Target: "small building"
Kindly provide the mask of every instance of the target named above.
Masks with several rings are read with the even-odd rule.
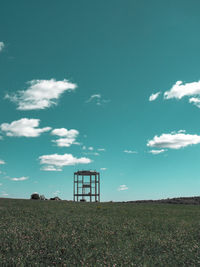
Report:
[[[78,171],[74,173],[74,201],[84,201],[88,200],[91,202],[100,202],[100,176],[99,172],[93,171],[89,171],[86,170],[82,171]]]

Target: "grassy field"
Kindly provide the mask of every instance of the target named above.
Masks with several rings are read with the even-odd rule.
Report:
[[[200,206],[190,205],[146,204],[118,203],[77,203],[62,201],[45,201],[23,200],[0,199],[0,266],[75,266],[200,266]]]

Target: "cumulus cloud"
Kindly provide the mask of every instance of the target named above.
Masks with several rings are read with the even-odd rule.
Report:
[[[95,95],[91,95],[90,97],[86,102],[86,103],[93,102],[97,104],[95,105],[103,105],[101,104],[109,102],[109,100],[102,99],[102,98],[101,94],[93,94]]]
[[[186,134],[182,129],[179,133],[172,132],[169,134],[163,134],[160,136],[154,136],[154,138],[152,140],[148,141],[147,146],[151,147],[164,148],[178,149],[191,145],[200,143],[200,136],[195,134],[194,135],[188,134]]]
[[[124,153],[132,154],[136,154],[137,152],[138,151],[128,150],[124,150]]]
[[[5,163],[5,161],[4,160],[0,160],[0,165],[6,164]]]
[[[72,145],[73,144],[80,144],[76,142],[75,141],[79,133],[78,131],[74,129],[68,130],[64,128],[59,128],[61,129],[56,129],[52,130],[51,134],[54,135],[61,137],[63,137],[58,139],[51,141],[57,144],[57,146],[62,147],[68,147]]]
[[[118,189],[118,191],[123,191],[128,189],[129,188],[125,185],[120,185]]]
[[[62,81],[56,81],[55,79],[51,79],[49,80],[34,80],[27,82],[28,86],[29,87],[25,90],[20,90],[16,93],[10,95],[8,94],[4,97],[7,98],[18,105],[17,109],[20,110],[30,110],[43,109],[51,107],[52,105],[56,105],[59,98],[65,91],[69,91],[74,90],[78,86],[75,84],[71,83],[67,80],[65,79]]]
[[[65,128],[60,128],[52,130],[51,134],[54,135],[56,135],[62,137],[72,138],[76,137],[79,133],[78,131],[73,129],[69,130],[68,130]]]
[[[152,150],[148,152],[150,153],[154,155],[155,155],[165,152],[165,150],[163,149],[159,149],[161,150]]]
[[[16,181],[23,181],[28,179],[28,177],[23,176],[23,177],[16,178],[12,178],[9,180]]]
[[[94,148],[93,147],[89,147],[88,150],[92,151]]]
[[[91,163],[91,161],[90,159],[85,157],[77,158],[75,157],[71,154],[66,154],[62,155],[56,154],[52,154],[50,155],[44,155],[39,157],[40,163],[41,165],[45,165],[46,169],[44,168],[42,168],[42,170],[55,171],[61,171],[62,169],[62,167],[67,166],[79,164],[86,164]]]
[[[38,128],[40,121],[39,119],[34,119],[22,118],[22,119],[15,121],[9,124],[10,123],[4,123],[0,125],[0,128],[2,132],[5,132],[7,136],[16,137],[36,137],[40,136],[43,132],[47,132],[47,131],[51,130],[51,127]]]
[[[0,42],[0,53],[2,51],[5,46],[4,42]]]
[[[149,101],[153,101],[157,99],[160,94],[160,92],[158,92],[154,94],[151,94],[150,98],[149,96]]]
[[[199,108],[200,108],[200,98],[197,96],[200,96],[200,81],[196,82],[186,83],[181,82],[183,81],[177,81],[172,87],[170,90],[165,92],[164,94],[164,98],[166,99],[170,99],[174,98],[177,99],[181,99],[184,97],[190,97],[189,100],[189,103],[191,103]],[[190,96],[195,96],[193,97]]]

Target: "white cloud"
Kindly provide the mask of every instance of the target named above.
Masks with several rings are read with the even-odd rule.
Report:
[[[28,177],[20,177],[18,178],[12,178],[9,180],[16,181],[23,181],[28,179]]]
[[[104,148],[100,148],[96,150],[100,151],[106,151],[106,149]]]
[[[39,126],[40,120],[38,119],[34,119],[22,118],[22,119],[15,121],[9,124],[10,123],[4,123],[0,125],[0,127],[1,131],[5,132],[7,136],[26,137],[37,137],[41,135],[41,133],[51,130],[51,127],[37,128]]]
[[[106,168],[100,168],[100,170],[104,171],[108,169]]]
[[[5,46],[4,42],[0,42],[0,53],[2,51]]]
[[[56,135],[62,137],[72,138],[76,138],[79,133],[78,131],[74,129],[68,130],[65,128],[60,128],[52,130],[51,134],[54,135]]]
[[[57,195],[61,193],[59,192],[61,191],[57,190],[52,194]]]
[[[155,155],[165,152],[165,150],[163,149],[159,149],[161,150],[152,150],[148,152],[150,153],[154,155]]]
[[[93,94],[95,95],[91,95],[89,99],[86,101],[87,103],[92,101],[95,100],[97,104],[100,102],[101,96],[100,94]]]
[[[8,196],[10,194],[4,193],[1,194],[4,196]]]
[[[0,160],[0,165],[6,164],[5,163],[5,161],[4,160]]]
[[[103,103],[107,103],[111,100],[107,100],[103,99],[102,98],[101,94],[93,94],[95,95],[91,95],[90,97],[86,102],[86,103],[93,102],[97,104],[95,105],[102,105]]]
[[[149,96],[149,101],[153,101],[157,99],[160,94],[160,92],[158,92],[154,94],[151,94],[150,98]]]
[[[123,191],[128,189],[129,188],[125,185],[120,185],[118,189],[118,191]]]
[[[164,98],[167,99],[175,98],[180,99],[184,97],[185,96],[200,95],[200,81],[196,82],[182,84],[184,83],[181,81],[177,81],[172,87],[170,90],[165,92],[164,94]]]
[[[80,144],[76,142],[75,141],[79,133],[78,131],[74,129],[68,130],[64,128],[59,128],[61,129],[56,129],[52,130],[51,134],[54,135],[56,135],[64,138],[60,138],[56,140],[51,141],[57,144],[57,146],[62,147],[68,147],[72,145],[73,144]]]
[[[84,152],[85,155],[93,155],[98,156],[101,155],[97,152]]]
[[[26,83],[30,86],[28,86],[27,90],[21,90],[11,95],[7,94],[5,97],[9,99],[18,105],[17,109],[20,110],[28,110],[43,109],[51,107],[52,105],[56,105],[59,98],[65,91],[69,91],[74,90],[78,86],[75,84],[71,83],[67,80],[65,79],[62,81],[56,81],[55,79],[51,79],[49,80],[33,80]]]
[[[55,170],[61,171],[62,167],[67,166],[79,164],[87,164],[93,162],[88,158],[83,157],[81,158],[77,158],[75,157],[71,154],[66,154],[62,155],[56,154],[52,154],[50,155],[44,155],[39,157],[40,163],[42,165],[47,165],[44,167],[50,168],[48,169],[41,169],[44,170],[51,170],[57,171]]]
[[[85,150],[86,150],[86,146],[83,146],[82,149]]]
[[[0,187],[1,186],[4,184],[0,183]]]
[[[147,146],[151,147],[164,148],[178,149],[191,145],[200,143],[200,136],[195,134],[196,135],[187,134],[183,133],[183,130],[180,131],[182,132],[174,133],[176,132],[172,132],[169,134],[163,134],[160,136],[154,136],[154,138],[152,140],[148,141]]]
[[[50,165],[46,165],[48,166],[44,166],[40,169],[43,171],[62,171],[62,168]]]
[[[199,108],[200,108],[200,98],[193,97],[189,99],[189,103],[192,103]]]
[[[51,141],[57,144],[57,146],[62,147],[69,147],[73,144],[74,144],[75,139],[71,138],[61,138],[59,139]]]
[[[92,151],[94,148],[93,147],[89,147],[88,150]]]
[[[128,150],[124,150],[125,153],[132,154],[136,154],[138,152],[136,151]]]

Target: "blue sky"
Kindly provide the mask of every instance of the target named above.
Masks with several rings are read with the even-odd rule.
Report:
[[[98,1],[94,0],[78,1],[67,0],[19,1],[6,0],[1,2],[0,17],[0,176],[0,197],[29,198],[34,191],[49,197],[58,195],[63,199],[73,199],[73,172],[80,170],[95,170],[101,172],[101,201],[116,201],[144,199],[157,199],[171,197],[199,195],[200,181],[199,177],[200,169],[200,126],[199,122],[200,110],[200,34],[199,1],[162,1],[158,0],[146,1],[122,0]]]

